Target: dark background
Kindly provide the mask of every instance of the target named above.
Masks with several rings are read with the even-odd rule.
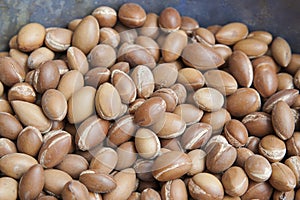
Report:
[[[135,2],[140,4],[148,12],[154,12],[158,13],[164,8],[170,6],[175,7],[181,14],[196,18],[201,26],[204,27],[215,24],[224,24],[229,22],[238,21],[246,23],[250,30],[266,30],[272,33],[274,37],[279,36],[283,37],[290,43],[293,52],[300,53],[300,1],[290,0],[198,0],[144,0],[140,1],[136,0],[93,0],[38,0],[0,0],[0,51],[8,48],[8,41],[23,25],[29,22],[38,22],[44,24],[46,27],[55,26],[65,27],[69,21],[76,18],[80,18],[91,13],[97,6],[106,5],[118,9],[123,2]]]

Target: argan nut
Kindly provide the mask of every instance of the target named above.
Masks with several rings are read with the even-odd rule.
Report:
[[[152,167],[152,173],[155,179],[159,181],[167,181],[176,179],[182,176],[187,173],[190,169],[192,165],[192,162],[188,155],[182,152],[176,151],[170,151],[163,154],[156,158]]]
[[[256,182],[263,182],[269,179],[272,173],[272,169],[271,165],[268,160],[264,157],[260,155],[255,154],[255,155],[250,156],[246,161],[244,165],[244,169],[250,179]]]
[[[183,49],[182,56],[183,62],[188,66],[193,67],[200,70],[207,70],[216,68],[224,64],[225,62],[223,58],[211,47],[206,46],[200,43],[192,43],[192,44],[185,45],[187,46]]]
[[[154,124],[160,120],[163,116],[166,110],[166,104],[164,100],[160,97],[152,97],[148,99],[143,103],[143,104],[139,106],[135,112],[134,117],[134,122],[139,125],[142,126],[150,126]]]
[[[42,25],[38,23],[30,23],[28,24],[27,24],[20,29],[17,36],[17,41],[18,47],[21,51],[26,52],[30,52],[42,46],[43,44],[46,33],[45,27]]]
[[[39,163],[45,168],[51,168],[55,166],[61,162],[66,154],[68,153],[71,146],[72,141],[71,136],[68,132],[62,131],[61,132],[53,136],[44,142],[40,150],[38,157]]]
[[[125,3],[119,8],[118,15],[118,19],[126,26],[131,28],[135,28],[139,27],[143,25],[146,19],[146,13],[144,9],[139,5],[135,3]]]
[[[109,131],[107,137],[107,142],[108,146],[118,146],[123,143],[130,140],[136,131],[137,127],[133,120],[134,120],[134,117],[131,115],[124,115],[124,116],[118,119],[113,123],[109,129]]]
[[[282,72],[277,74],[278,84],[277,90],[279,91],[285,89],[292,89],[294,88],[293,77],[293,76],[288,73]]]
[[[100,117],[101,117],[106,120],[110,120],[115,119],[119,116],[122,111],[122,104],[120,95],[115,87],[111,84],[107,82],[102,84],[101,84],[97,90],[95,98],[95,104],[96,110]]]
[[[292,170],[295,176],[296,180],[296,187],[299,187],[300,183],[300,167],[299,169],[300,163],[300,157],[298,156],[292,156],[287,159],[286,160],[284,163],[286,165]]]
[[[104,44],[109,45],[114,48],[117,48],[119,44],[121,39],[119,34],[115,29],[107,27],[102,27],[100,30],[100,39],[99,39],[101,44]]]
[[[150,159],[144,159],[140,158],[142,159],[137,159],[134,165],[133,164],[133,168],[136,172],[137,178],[141,180],[142,181],[148,182],[153,181],[155,180],[153,176],[151,171],[154,161],[153,159],[149,160]]]
[[[53,60],[55,55],[54,52],[49,49],[45,47],[41,47],[37,49],[36,49],[32,52],[30,54],[27,60],[27,65],[29,68],[30,69],[36,69],[40,66],[39,65],[47,61],[52,60]]]
[[[97,115],[92,115],[92,116],[83,121],[78,128],[75,137],[75,142],[78,148],[83,151],[89,150],[101,143],[105,138],[108,132],[110,124],[110,122],[102,119],[96,116]]]
[[[60,121],[64,119],[67,113],[67,102],[64,96],[59,90],[53,89],[49,89],[43,94],[41,102],[42,108],[45,115],[51,120],[53,120]]]
[[[72,177],[65,172],[57,169],[45,169],[44,172],[45,180],[44,191],[55,196],[60,197],[65,185],[70,181],[72,181]]]
[[[84,86],[84,79],[82,74],[77,70],[70,70],[62,76],[59,82],[59,84],[57,88],[59,91],[63,93],[67,101],[77,90],[78,90]]]
[[[178,99],[177,95],[172,89],[168,88],[163,88],[156,90],[152,95],[152,97],[156,97],[154,96],[161,97],[166,103],[166,111],[169,112],[173,112],[178,103]]]
[[[44,114],[42,110],[42,108],[35,104],[22,101],[16,100],[11,102],[11,104],[16,114],[23,125],[28,126],[33,126],[43,133],[49,131],[51,127],[51,122]]]
[[[206,173],[202,172],[204,173],[199,173],[193,176],[188,182],[188,189],[191,196],[195,199],[211,199],[222,200],[224,196],[224,190],[221,181],[220,181],[213,175],[209,173]]]
[[[70,47],[71,43],[71,40],[73,32],[71,30],[64,28],[57,27],[53,27],[51,28],[47,28],[46,30],[45,41],[45,45],[50,49],[56,52],[62,52],[66,50]]]
[[[199,107],[201,109],[208,112],[213,112],[218,110],[221,109],[224,103],[224,98],[222,94],[217,90],[213,88],[205,87],[206,88],[201,88],[196,91],[193,96],[193,98],[195,102]]]
[[[96,89],[92,87],[88,86],[86,86],[79,89],[79,90],[74,93],[68,101],[68,108],[67,117],[69,122],[73,124],[78,123],[83,121],[93,114],[94,110],[94,105]]]
[[[5,138],[0,138],[0,158],[4,156],[5,155],[12,153],[17,153],[17,148],[14,142],[9,139]]]
[[[20,132],[17,139],[17,143],[16,144],[19,152],[21,153],[25,153],[31,156],[36,157],[43,143],[43,138],[41,132],[36,128],[32,126],[27,126],[21,131]]]
[[[159,25],[159,26],[162,30],[166,32],[170,32],[175,31],[179,29],[181,25],[181,18],[180,14],[176,9],[171,7],[167,7],[160,13],[158,21]]]
[[[128,62],[117,62],[111,67],[109,68],[110,72],[112,72],[112,71],[117,69],[126,73],[129,74],[130,70],[130,67]]]
[[[183,134],[186,128],[186,124],[180,116],[176,114],[168,112],[165,112],[165,113],[161,119],[159,119],[159,121],[153,124],[150,128],[156,133],[158,137],[166,139],[169,139],[177,137]]]
[[[117,13],[113,8],[106,6],[101,6],[93,10],[92,14],[98,21],[100,27],[112,27],[116,24],[117,20]]]
[[[210,46],[215,44],[215,38],[213,33],[207,29],[202,27],[198,27],[198,28],[194,30],[194,35],[196,40],[201,43],[206,45]]]
[[[95,153],[90,163],[89,168],[98,172],[109,174],[115,167],[118,161],[118,156],[117,152],[113,149],[108,147],[104,147]]]
[[[14,114],[14,113],[10,104],[6,99],[2,98],[0,98],[0,112],[5,112],[10,114]]]
[[[205,78],[201,72],[202,71],[192,68],[183,68],[178,71],[178,75],[177,82],[185,86],[186,89],[190,91],[195,91],[203,87],[205,83]]]
[[[0,82],[0,97],[2,97],[4,93],[4,87],[1,81]]]
[[[275,105],[272,112],[272,122],[274,130],[277,136],[283,140],[286,140],[293,136],[295,125],[293,118],[294,118],[291,110],[287,103],[283,101],[280,101],[275,104]]]
[[[19,182],[19,186],[18,190],[19,198],[22,200],[29,199],[33,199],[37,198],[40,193],[42,192],[44,185],[45,178],[44,177],[44,170],[42,166],[38,164],[36,164],[29,168],[27,172],[23,175]]]
[[[60,76],[59,71],[56,65],[57,64],[50,60],[43,63],[35,70],[33,77],[33,85],[37,92],[42,94],[43,93],[48,89],[55,89],[58,85],[60,80]]]
[[[182,104],[185,103],[187,97],[187,93],[186,88],[182,85],[184,84],[176,83],[174,85],[169,88],[172,89],[176,94],[178,98],[178,104]]]
[[[181,144],[184,149],[191,150],[197,149],[203,147],[207,142],[210,138],[212,134],[212,129],[211,125],[206,123],[200,122],[201,123],[196,123],[188,127],[181,137]]]
[[[188,173],[187,174],[191,176],[195,175],[204,171],[205,169],[205,164],[206,152],[203,150],[199,149],[195,149],[188,152],[188,155],[192,161],[192,166]]]
[[[262,56],[266,53],[268,49],[268,45],[266,43],[256,39],[251,38],[247,38],[237,42],[233,47],[234,52],[235,51],[238,50],[242,51],[250,58],[254,58]]]
[[[272,55],[274,59],[279,65],[283,67],[287,67],[291,60],[291,56],[292,56],[291,52],[291,48],[287,41],[284,38],[280,37],[276,37],[273,41],[271,45],[271,49]]]
[[[114,28],[118,33],[120,37],[120,46],[121,48],[123,44],[127,45],[128,44],[133,44],[135,40],[138,36],[138,31],[136,29],[130,28],[126,26],[121,23],[117,23],[114,27]]]
[[[286,146],[284,142],[276,136],[274,135],[268,135],[264,137],[260,140],[259,147],[258,149],[261,155],[262,155],[266,158],[271,162],[277,162],[281,161],[284,157],[286,153]]]
[[[230,114],[226,109],[222,108],[220,110],[213,112],[205,112],[200,121],[203,122],[210,124],[212,126],[212,130],[213,134],[220,133],[221,133],[222,130],[223,132],[223,128],[226,122],[230,120],[231,118]]]
[[[293,190],[287,192],[283,192],[281,191],[275,190],[273,194],[273,199],[275,200],[279,199],[278,200],[280,199],[293,200],[295,199],[295,191]]]
[[[26,101],[32,103],[34,103],[36,100],[36,96],[37,96],[35,91],[33,87],[29,83],[23,82],[21,83],[17,83],[12,86],[9,90],[7,96],[7,97],[9,101],[18,100]]]
[[[29,168],[36,164],[38,164],[37,160],[33,157],[23,153],[12,153],[10,154],[4,155],[4,156],[0,158],[0,169],[3,174],[7,176],[9,176],[15,179],[20,179],[23,175],[23,174],[27,172]]]
[[[228,59],[232,54],[233,53],[231,48],[229,46],[222,44],[215,44],[213,47],[213,48],[215,51],[216,52],[226,61],[228,61]]]
[[[137,152],[135,147],[135,143],[133,141],[129,141],[122,144],[118,147],[116,151],[118,155],[118,160],[115,169],[117,170],[121,170],[130,167],[136,162],[137,156]]]
[[[74,179],[78,179],[81,172],[88,169],[89,165],[89,164],[86,159],[82,156],[77,154],[69,154],[65,155],[61,163],[54,167],[56,168],[63,171],[67,173]]]
[[[272,174],[269,180],[270,184],[276,189],[283,192],[287,192],[294,189],[296,186],[296,178],[293,172],[288,166],[284,164],[279,162],[274,162],[276,163],[272,163]]]
[[[246,127],[249,133],[249,135],[260,137],[273,133],[273,128],[271,119],[271,115],[267,113],[263,112],[254,112],[245,116],[242,120],[242,122]]]
[[[150,200],[152,199],[161,200],[160,194],[158,193],[159,192],[151,188],[147,188],[143,190],[140,197],[141,200]]]
[[[231,56],[230,56],[228,60],[229,70],[232,75],[236,80],[239,85],[245,87],[249,87],[252,85],[253,79],[253,68],[250,60],[246,54],[242,51],[238,50],[235,51],[234,50]]]
[[[272,42],[273,38],[272,34],[266,31],[256,30],[258,31],[253,31],[248,34],[247,38],[253,38],[261,41],[266,43],[268,45]]]
[[[145,36],[141,35],[136,38],[135,43],[141,46],[142,46],[148,50],[154,58],[156,62],[158,62],[160,58],[160,48],[156,41],[150,37]]]
[[[154,78],[152,72],[147,66],[143,65],[139,65],[134,68],[130,75],[135,84],[137,89],[137,93],[138,97],[145,98],[146,98],[150,97],[153,93],[155,86]]]
[[[161,63],[163,64],[158,64],[152,71],[156,88],[160,88],[169,87],[173,85],[176,81],[178,76],[178,71],[173,63]]]
[[[272,187],[267,181],[263,182],[259,182],[249,181],[249,184],[248,189],[244,195],[240,197],[243,200],[258,199],[265,200],[269,200],[271,197],[273,192],[273,188]]]
[[[224,135],[230,144],[234,146],[235,147],[239,147],[243,146],[247,143],[248,137],[248,132],[244,124],[239,121],[235,119],[232,119],[225,124],[224,129]]]
[[[210,149],[205,152],[207,152],[206,161],[206,166],[209,171],[213,173],[219,173],[224,171],[231,167],[235,161],[237,156],[237,152],[235,148],[229,144],[218,142],[213,142],[215,143],[211,143],[208,147]]]
[[[82,20],[81,18],[77,18],[79,19],[74,19],[69,22],[68,25],[68,29],[72,31],[74,31],[78,25]]]
[[[255,154],[249,149],[245,147],[239,147],[241,148],[237,148],[237,157],[235,163],[238,166],[244,168],[245,161],[251,156]]]
[[[0,180],[0,195],[3,200],[7,200],[16,199],[18,198],[18,182],[14,179],[10,177],[1,177]]]
[[[160,143],[159,139],[155,133],[149,129],[143,128],[141,128],[137,130],[135,136],[135,146],[137,151],[140,156],[146,159],[152,159],[156,157],[160,151]]]
[[[248,188],[248,178],[245,172],[242,168],[235,166],[234,166],[225,171],[226,172],[222,175],[222,179],[221,180],[224,187],[225,192],[231,196],[241,196],[245,193]]]
[[[167,62],[171,62],[175,61],[180,57],[183,50],[186,45],[187,45],[188,41],[187,35],[184,31],[180,30],[176,31],[174,31],[168,34],[162,46],[162,56],[164,61]]]
[[[19,63],[16,62],[13,58],[9,57],[0,57],[0,68],[1,72],[0,77],[0,81],[5,85],[10,86],[8,87],[12,86],[17,83],[22,82],[24,81],[25,77],[25,72],[24,68],[21,67]]]
[[[96,18],[91,15],[87,15],[89,16],[84,17],[77,26],[73,33],[72,40],[72,46],[74,46],[80,49],[84,54],[88,54],[92,48],[94,48],[97,44],[99,40],[99,33],[100,31],[98,22]]]
[[[227,97],[226,105],[225,105],[228,111],[232,116],[237,117],[242,117],[248,114],[259,110],[261,106],[261,100],[259,95],[257,91],[251,88],[238,88],[236,92]]]
[[[79,177],[79,181],[85,185],[89,191],[99,193],[105,193],[109,192],[113,190],[117,187],[116,182],[111,176],[107,174],[99,173],[93,170],[86,170],[81,173]]]
[[[232,45],[241,40],[247,37],[248,33],[248,28],[245,24],[238,22],[233,22],[225,25],[220,28],[215,35],[216,39],[219,43],[228,45]]]
[[[299,157],[300,153],[300,142],[299,144],[300,138],[300,132],[294,132],[292,137],[287,140],[286,142],[287,154],[291,156],[295,156],[298,155]]]
[[[77,70],[84,75],[85,74],[86,74],[89,69],[89,63],[88,63],[86,55],[78,48],[74,46],[70,47],[69,47],[67,51],[67,58],[68,66],[70,69],[71,70]]]
[[[103,83],[108,81],[110,77],[111,72],[110,71],[110,70],[104,67],[97,67],[90,70],[85,74],[84,79],[86,85],[91,86],[95,88],[97,88]]]
[[[196,19],[193,18],[188,16],[181,16],[181,25],[180,29],[187,33],[189,35],[191,35],[193,32],[194,31],[199,28],[199,24]]]
[[[118,92],[123,103],[126,104],[132,103],[135,100],[137,95],[137,91],[136,86],[131,77],[126,73],[120,70],[114,70],[111,74],[111,82],[114,86]]]
[[[5,138],[13,140],[17,139],[18,136],[20,132],[23,128],[21,123],[20,122],[16,117],[9,113],[5,112],[0,112],[0,136]]]
[[[91,50],[87,57],[89,65],[91,68],[98,67],[104,67],[108,68],[112,66],[115,63],[116,59],[116,53],[114,49],[114,48],[109,45],[105,44],[99,44],[91,49]]]
[[[247,148],[253,152],[253,153],[258,154],[259,152],[258,153],[258,148],[260,140],[260,138],[255,136],[249,136],[248,139],[247,144],[244,146]]]
[[[28,58],[28,54],[20,51],[17,49],[10,49],[9,52],[9,56],[13,58],[15,61],[19,63],[22,68],[24,68],[25,72],[28,72],[29,68],[28,70],[27,62]]]
[[[299,67],[300,58],[300,54],[292,53],[291,58],[291,59],[288,65],[285,69],[289,74],[294,75],[295,75]]]
[[[205,81],[207,86],[216,89],[224,95],[226,96],[232,94],[237,90],[238,86],[237,82],[233,76],[229,73],[222,70],[210,70],[204,73],[204,75]]]
[[[62,199],[68,200],[77,199],[81,199],[86,200],[84,199],[89,199],[89,192],[87,188],[80,182],[76,180],[72,180],[72,181],[67,182],[64,187],[61,195],[62,197]]]
[[[269,97],[275,93],[277,91],[279,83],[278,80],[277,75],[273,69],[268,65],[261,65],[255,69],[253,83],[255,89],[259,92],[261,96],[265,98]]]
[[[191,104],[181,104],[177,106],[176,106],[175,110],[172,112],[180,116],[186,123],[186,125],[191,125],[195,123],[199,122],[202,117],[204,113],[204,112],[195,106]]]
[[[155,13],[150,12],[148,13],[147,13],[145,22],[144,22],[143,26],[139,28],[139,33],[140,35],[149,37],[153,39],[156,39],[159,34],[158,21],[158,15]]]

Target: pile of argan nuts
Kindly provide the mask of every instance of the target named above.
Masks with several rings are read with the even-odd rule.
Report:
[[[293,54],[288,42],[283,37],[276,37],[264,30],[249,31],[246,25],[239,22],[201,27],[195,19],[181,15],[176,9],[169,7],[162,10],[160,14],[148,13],[139,5],[125,2],[117,11],[110,7],[101,6],[85,17],[71,21],[67,28],[55,27],[45,27],[38,23],[25,24],[9,42],[9,51],[0,54],[0,200],[53,200],[57,199],[70,200],[188,200],[238,200],[263,199],[284,200],[300,199],[300,95],[300,54]]]

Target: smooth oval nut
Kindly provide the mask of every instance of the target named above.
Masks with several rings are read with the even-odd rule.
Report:
[[[238,120],[234,119],[231,119],[225,124],[224,129],[224,135],[228,142],[235,147],[239,147],[243,146],[247,143],[248,139],[248,133],[247,129],[244,125],[243,123]]]
[[[243,194],[242,199],[258,199],[267,200],[271,198],[273,191],[273,187],[267,182],[258,182],[250,181],[249,184],[248,189],[244,195]]]
[[[293,156],[300,155],[300,145],[299,143],[300,139],[299,141],[300,132],[294,132],[293,136],[286,141],[286,147],[287,153],[289,156]]]
[[[265,54],[266,53],[268,49],[268,45],[265,43],[259,40],[251,38],[247,38],[245,39],[240,41],[235,44],[233,48],[234,51],[237,50],[243,51],[249,58],[254,58],[259,57]]]
[[[53,136],[43,143],[38,156],[39,163],[45,168],[51,168],[55,166],[61,162],[66,154],[68,153],[71,146],[72,141],[71,136],[68,132],[62,131],[61,132]]]
[[[166,103],[166,111],[169,112],[173,112],[178,103],[178,99],[177,95],[172,89],[168,88],[163,88],[156,90],[152,95],[152,97],[156,97],[155,96],[163,98],[163,99]]]
[[[87,15],[89,16],[84,17],[77,26],[73,33],[72,40],[72,46],[74,46],[80,49],[83,53],[88,54],[92,48],[94,48],[97,44],[99,40],[99,33],[100,31],[98,22],[96,18],[91,15]]]
[[[0,157],[4,157],[2,156],[12,153],[17,153],[17,148],[14,142],[13,143],[10,139],[4,138],[0,138]]]
[[[181,18],[180,14],[175,8],[171,7],[167,7],[160,13],[158,21],[159,26],[162,30],[166,32],[170,32],[175,31],[179,29],[181,25]]]
[[[195,123],[199,122],[202,117],[204,113],[202,110],[193,105],[189,104],[181,104],[177,106],[173,112],[181,117],[186,123],[186,125],[191,125]]]
[[[81,173],[79,177],[79,181],[85,185],[89,191],[99,193],[107,193],[113,190],[117,187],[117,184],[115,180],[110,175],[102,173],[98,173],[92,170],[86,170]]]
[[[272,42],[273,38],[272,34],[270,32],[257,30],[258,31],[253,31],[248,34],[247,38],[253,38],[264,42],[268,45]]]
[[[42,108],[35,104],[30,103],[16,100],[11,102],[11,104],[15,112],[19,119],[22,123],[23,124],[27,126],[33,126],[43,133],[49,131],[52,125],[50,120],[45,116],[42,110]]]
[[[104,67],[108,68],[112,66],[115,63],[116,59],[116,53],[114,49],[114,48],[109,45],[105,44],[99,44],[91,49],[91,50],[87,57],[89,65],[91,68],[98,67]]]
[[[136,98],[137,94],[137,91],[136,86],[134,82],[130,76],[126,73],[120,70],[114,70],[111,74],[111,82],[114,86],[118,92],[123,103],[126,104],[132,103]]]
[[[63,120],[67,114],[67,102],[64,96],[59,90],[53,89],[49,89],[43,94],[41,102],[43,111],[44,113],[50,120],[54,120],[59,121]]]
[[[293,135],[295,127],[295,122],[294,124],[293,118],[294,118],[291,110],[287,103],[283,102],[285,101],[280,101],[275,104],[275,105],[272,112],[272,117],[271,117],[274,130],[277,136],[281,138],[282,140],[286,140],[290,138]]]
[[[273,129],[271,119],[271,115],[267,114],[269,113],[261,112],[254,112],[247,115],[242,119],[242,123],[245,125],[250,135],[260,137],[262,137],[269,134],[272,134],[274,130]]]
[[[80,49],[74,46],[72,46],[68,48],[67,53],[67,58],[68,66],[70,69],[71,70],[77,70],[84,75],[85,74],[86,74],[89,68],[89,64],[86,56]]]
[[[215,43],[215,37],[213,33],[207,29],[202,27],[199,27],[195,29],[194,32],[195,37],[198,42],[205,44],[209,46],[214,45]]]
[[[256,182],[263,182],[269,179],[272,173],[272,169],[271,165],[268,160],[264,157],[260,155],[256,154],[255,154],[251,156],[245,161],[244,168],[244,169],[250,179]]]
[[[287,41],[284,38],[280,37],[276,37],[273,41],[271,45],[271,49],[272,55],[275,60],[279,65],[283,67],[287,67],[291,60],[292,55],[291,50],[291,48]]]
[[[78,199],[86,200],[89,199],[89,192],[87,188],[83,184],[76,180],[73,180],[66,183],[61,194],[62,198],[63,199],[67,200]]]
[[[71,30],[64,28],[57,27],[53,27],[51,28],[47,28],[46,30],[45,41],[45,45],[50,49],[56,52],[61,52],[66,50],[70,47],[73,33]]]
[[[34,103],[36,100],[36,96],[37,96],[35,91],[33,87],[29,83],[23,82],[21,83],[17,83],[12,86],[9,90],[7,96],[7,97],[9,101],[18,100],[26,101],[32,103]]]
[[[220,43],[228,45],[232,45],[241,40],[247,37],[248,33],[248,28],[245,24],[238,22],[231,22],[233,23],[229,23],[221,27],[217,32],[215,36],[217,41]]]
[[[43,143],[43,138],[41,132],[36,128],[32,126],[27,126],[21,131],[20,132],[17,139],[17,143],[16,144],[19,152],[24,153],[25,153],[34,157],[38,154],[41,147]]]
[[[286,153],[286,146],[284,142],[276,136],[274,135],[267,135],[261,139],[258,147],[259,153],[269,160],[271,162],[277,162],[281,161],[284,157]]]
[[[47,61],[52,60],[53,60],[55,55],[53,51],[52,51],[46,47],[41,47],[37,49],[36,49],[32,52],[30,54],[27,60],[27,65],[29,69],[36,69],[40,66],[39,65]]]
[[[158,62],[160,58],[160,48],[156,41],[150,37],[145,36],[141,35],[142,36],[138,36],[135,40],[135,43],[141,46],[142,46],[148,50],[154,58],[156,62]]]
[[[95,109],[94,107],[96,99],[95,100],[96,89],[90,86],[84,86],[77,91],[72,95],[68,101],[68,108],[67,117],[69,122],[73,124],[78,123],[83,121],[93,114]]]
[[[148,13],[147,13],[145,22],[142,27],[139,28],[139,33],[140,35],[149,37],[153,39],[155,39],[159,34],[158,22],[158,18],[159,16],[155,13],[150,12]]]
[[[176,179],[187,173],[190,169],[192,165],[191,159],[188,156],[188,155],[182,152],[176,151],[170,151],[163,154],[156,158],[152,167],[152,173],[155,179],[159,181],[167,181]]]
[[[181,143],[183,148],[189,150],[197,149],[203,147],[207,142],[210,138],[212,134],[212,129],[211,125],[205,123],[199,122],[201,123],[196,123],[188,127],[183,134],[181,138]]]
[[[70,70],[61,77],[59,84],[57,87],[58,90],[63,93],[67,101],[77,90],[78,90],[84,86],[84,79],[82,74],[77,70]]]
[[[143,25],[146,19],[146,13],[144,9],[139,5],[135,3],[125,3],[119,8],[118,15],[118,19],[126,26],[131,28],[135,28],[139,27]]]
[[[78,128],[75,137],[75,142],[78,148],[83,151],[89,150],[101,143],[105,138],[108,132],[110,124],[110,122],[102,119],[96,116],[97,115],[92,115],[92,116],[83,121]]]
[[[296,178],[293,172],[288,166],[284,164],[279,162],[276,162],[271,164],[272,168],[272,172],[271,176],[269,180],[270,184],[276,189],[280,191],[287,192],[294,189],[296,186]]]
[[[46,33],[45,27],[42,25],[38,23],[30,23],[28,24],[27,24],[20,29],[17,36],[17,40],[18,48],[22,51],[26,52],[30,52],[42,46],[43,44]]]
[[[162,63],[162,64],[158,64],[152,71],[156,88],[160,88],[169,87],[175,83],[177,79],[178,75],[178,71],[174,63]]]
[[[213,88],[217,89],[218,91],[222,93],[222,95],[227,95],[225,96],[232,94],[237,90],[238,86],[236,79],[229,73],[222,70],[210,70],[204,73],[204,78],[207,86]]]
[[[5,85],[10,86],[8,87],[12,86],[17,83],[22,82],[24,81],[25,77],[25,72],[24,68],[21,67],[19,63],[16,62],[13,58],[9,57],[0,57],[0,68],[1,72],[0,77],[0,81]]]
[[[151,96],[154,90],[155,85],[154,78],[152,72],[147,66],[143,65],[138,65],[140,66],[135,67],[131,73],[131,75],[130,75],[135,84],[137,89],[137,93],[138,97],[145,98],[147,98]]]
[[[119,146],[116,150],[116,151],[118,155],[118,160],[115,169],[118,170],[122,170],[131,167],[136,162],[137,158],[138,155],[135,147],[135,143],[132,141],[127,141]]]
[[[101,6],[97,8],[92,12],[92,14],[98,21],[100,27],[112,27],[116,24],[117,20],[117,12],[113,8],[106,6]]]
[[[174,85],[169,88],[172,89],[176,94],[178,98],[178,104],[182,104],[185,103],[187,97],[187,93],[186,89],[183,85],[179,83],[175,83]]]
[[[42,166],[38,164],[37,164],[35,165],[34,165],[30,168],[28,170],[21,178],[19,182],[19,186],[18,191],[19,197],[21,200],[30,199],[34,199],[42,192],[44,185],[45,178],[44,177],[44,170]]]
[[[184,68],[179,70],[178,69],[178,74],[177,83],[183,84],[188,91],[195,91],[203,87],[205,83],[205,78],[200,70],[199,70],[192,68]]]
[[[0,158],[0,168],[1,172],[5,174],[7,176],[9,176],[15,179],[20,179],[23,175],[23,174],[27,172],[29,168],[36,164],[38,164],[37,160],[33,157],[23,153],[10,153],[12,154],[8,154]]]
[[[221,109],[224,103],[224,98],[222,94],[217,90],[213,88],[209,88],[208,87],[204,88],[201,88],[196,91],[193,96],[193,99],[194,101],[199,107],[201,109],[208,112],[213,112],[218,110]]]
[[[16,199],[18,198],[18,182],[14,179],[10,177],[1,177],[0,180],[0,195],[3,200],[7,200]]]
[[[23,127],[19,120],[14,116],[12,114],[5,112],[0,112],[0,136],[13,140],[17,139],[18,136]]]
[[[250,60],[246,54],[242,51],[238,50],[235,51],[234,50],[231,56],[230,56],[228,60],[229,70],[230,72],[236,80],[238,84],[245,87],[249,87],[252,85],[254,73],[253,75],[253,69],[252,64]]]
[[[187,65],[191,67],[193,67],[200,70],[207,70],[219,67],[225,63],[224,59],[211,47],[209,47],[199,43],[192,43],[192,44],[185,45],[187,46],[183,49],[182,56],[183,62]]]
[[[90,70],[86,73],[84,77],[84,81],[86,85],[91,86],[95,88],[97,88],[103,83],[108,81],[110,77],[111,73],[112,72],[108,69],[104,67],[97,67]]]
[[[72,180],[72,177],[65,172],[57,169],[45,169],[44,172],[45,180],[44,191],[47,193],[52,195],[53,196],[61,197],[61,194],[66,184],[67,183]]]
[[[226,107],[228,111],[231,115],[236,117],[240,117],[244,116],[248,114],[259,110],[261,106],[261,100],[259,95],[257,91],[251,88],[238,88],[236,92],[227,97],[226,106]]]
[[[135,136],[135,146],[137,151],[140,156],[146,159],[152,159],[156,157],[159,154],[160,150],[160,143],[159,139],[155,133],[149,129],[143,128],[141,128],[137,130]]]
[[[90,163],[89,168],[98,172],[108,174],[114,170],[118,161],[118,156],[117,152],[113,149],[108,147],[104,147],[95,153],[95,154]]]
[[[122,111],[122,105],[121,98],[116,88],[111,84],[107,82],[99,86],[99,87],[96,93],[95,100],[95,104],[96,110],[100,117],[104,119],[109,120],[115,119],[119,116]]]
[[[171,62],[175,61],[180,57],[183,50],[186,45],[187,45],[188,41],[187,35],[184,31],[180,30],[177,30],[179,31],[176,31],[169,33],[164,42],[162,46],[162,56],[165,62]]]

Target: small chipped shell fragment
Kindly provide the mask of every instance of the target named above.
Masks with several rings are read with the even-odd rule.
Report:
[[[288,42],[291,38],[272,35],[272,30],[255,29],[243,20],[204,26],[207,22],[198,21],[199,16],[189,16],[176,7],[167,6],[155,13],[135,2],[125,2],[117,7],[113,5],[100,5],[79,18],[70,20],[65,27],[33,22],[24,25],[9,40],[8,49],[0,54],[0,200],[26,199],[47,200],[148,200],[152,199],[159,200],[237,200],[300,199],[300,56]]]

